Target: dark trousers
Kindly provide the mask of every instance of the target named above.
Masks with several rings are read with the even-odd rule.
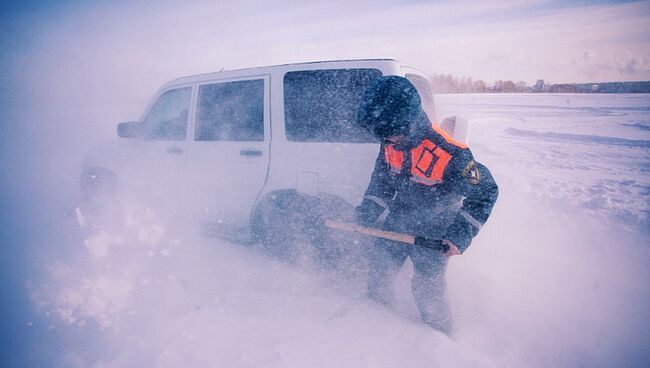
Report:
[[[383,239],[377,239],[369,255],[369,271],[368,290],[370,298],[384,304],[390,304],[392,300],[392,291],[391,284],[395,275],[399,272],[406,259],[409,255],[414,266],[414,274],[412,280],[412,292],[423,322],[432,327],[447,334],[451,333],[452,326],[450,309],[448,302],[445,274],[448,257],[436,250],[419,246],[408,245]]]

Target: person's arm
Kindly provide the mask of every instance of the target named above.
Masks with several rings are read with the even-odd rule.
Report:
[[[388,208],[388,204],[395,194],[396,186],[395,180],[390,170],[385,158],[385,146],[382,144],[377,158],[370,182],[360,205],[355,208],[358,222],[363,225],[369,225],[375,222],[384,211]]]
[[[451,170],[449,179],[451,181],[453,191],[465,197],[461,208],[443,238],[443,242],[450,246],[449,255],[459,254],[464,252],[469,246],[473,237],[477,235],[480,229],[489,217],[498,196],[498,187],[489,170],[480,163],[475,162],[470,152],[466,150],[466,155],[460,160],[460,164],[456,170]]]

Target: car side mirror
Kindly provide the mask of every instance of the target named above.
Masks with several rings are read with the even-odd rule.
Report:
[[[467,119],[457,116],[450,116],[452,117],[447,117],[440,123],[440,127],[444,130],[457,141],[462,142],[460,143],[468,144],[469,132],[469,123]]]
[[[140,122],[122,122],[117,125],[117,133],[119,137],[124,138],[134,138],[139,135],[140,127]]]

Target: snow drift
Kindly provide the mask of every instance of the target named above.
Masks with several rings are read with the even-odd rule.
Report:
[[[466,254],[452,259],[447,273],[457,333],[454,341],[420,324],[410,294],[410,263],[406,265],[394,283],[399,302],[391,308],[379,307],[364,298],[364,272],[332,272],[316,266],[306,259],[287,262],[251,248],[201,236],[196,227],[172,214],[138,202],[128,203],[119,226],[93,230],[80,229],[73,213],[76,203],[67,203],[69,216],[49,216],[65,230],[64,235],[43,238],[46,248],[59,250],[44,253],[30,285],[31,298],[40,315],[31,328],[48,330],[55,347],[36,346],[34,350],[61,366],[160,366],[235,366],[363,366],[382,367],[405,366],[643,366],[650,358],[644,348],[650,337],[646,324],[650,292],[643,282],[648,279],[649,171],[649,96],[515,95],[439,96],[436,106],[442,115],[465,115],[472,124],[470,144],[477,158],[490,168],[500,186],[501,196],[489,221]]]

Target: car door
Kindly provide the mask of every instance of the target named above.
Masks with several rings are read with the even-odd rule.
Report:
[[[328,194],[337,196],[353,204],[359,203],[367,186],[379,148],[378,140],[369,132],[357,124],[357,112],[365,91],[375,79],[382,75],[382,71],[375,68],[325,69],[298,70],[286,72],[282,81],[284,94],[284,131],[280,130],[282,124],[274,125],[274,129],[273,164],[267,190],[295,187],[297,191],[311,195],[318,194]]]
[[[124,179],[129,188],[139,188],[134,195],[138,197],[153,200],[158,204],[163,204],[175,198],[180,191],[183,178],[183,170],[186,158],[189,113],[192,87],[172,88],[162,91],[152,104],[139,124],[139,135],[137,139],[124,141],[128,145],[127,172]]]
[[[270,116],[269,111],[270,95],[269,76],[257,76],[206,83],[198,86],[197,104],[193,135],[188,154],[188,163],[187,186],[194,208],[199,210],[201,221],[212,231],[228,237],[236,237],[245,236],[253,206],[266,180],[269,162],[270,132]]]

